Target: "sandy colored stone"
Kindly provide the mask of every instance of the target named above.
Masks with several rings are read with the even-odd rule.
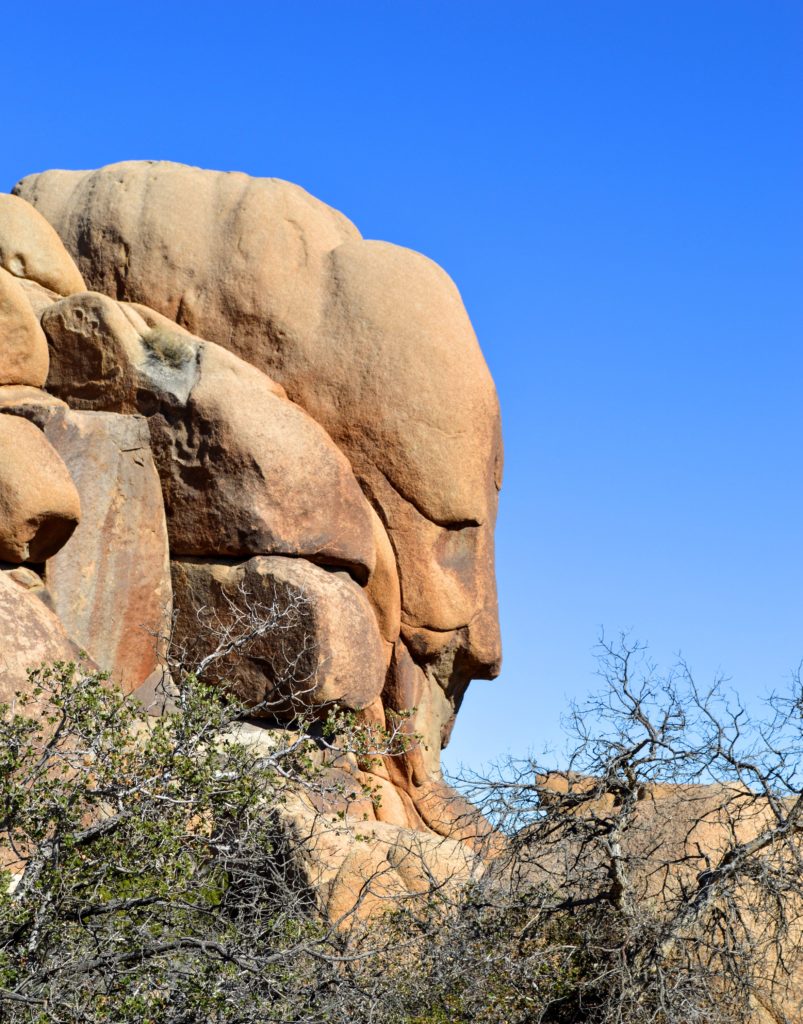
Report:
[[[385,658],[373,611],[362,589],[344,573],[329,572],[301,558],[256,557],[244,562],[224,564],[206,561],[173,561],[174,600],[177,614],[174,638],[186,650],[188,667],[195,668],[213,650],[222,629],[254,638],[236,647],[236,653],[216,661],[205,670],[205,676],[227,687],[264,715],[292,715],[295,708],[336,703],[349,708],[362,708],[380,695],[385,677]]]
[[[401,626],[401,596],[399,580],[394,551],[386,530],[374,509],[370,508],[375,550],[375,565],[366,586],[366,594],[375,612],[381,635],[388,644],[392,646],[398,638]]]
[[[49,171],[23,179],[14,189],[41,210],[76,255],[92,288],[154,308],[189,329],[233,350],[280,381],[345,449],[360,474],[364,463],[378,468],[430,519],[446,522],[486,521],[486,479],[500,467],[497,399],[492,382],[456,287],[444,272],[424,256],[388,243],[363,241],[344,217],[289,183],[156,162],[128,162],[93,171]]]
[[[153,449],[163,485],[172,554],[239,556],[258,553],[302,555],[323,563],[348,567],[364,582],[374,568],[374,536],[371,512],[345,458],[322,429],[265,375],[226,350],[185,333],[150,326],[138,311],[93,292],[64,299],[45,312],[42,322],[51,344],[50,389],[76,407],[127,412],[139,411],[148,417]]]
[[[406,901],[414,893],[426,894],[435,888],[445,896],[456,895],[459,889],[483,874],[484,864],[464,843],[378,821],[344,822],[334,815],[321,814],[297,797],[278,812],[290,838],[289,846],[293,857],[330,921],[346,927],[354,920],[364,919],[393,910],[394,901]]]
[[[308,343],[296,359],[291,385],[288,371],[276,374],[292,397],[310,411],[346,451],[360,479],[378,470],[404,498],[435,523],[485,523],[488,518],[488,483],[499,459],[498,404],[492,381],[458,291],[444,271],[421,254],[388,243],[362,240],[345,243],[332,252],[325,313],[315,347]]]
[[[53,223],[94,288],[149,307],[239,354],[280,382],[345,451],[360,483],[380,517],[393,552],[400,584],[400,628],[409,652],[424,673],[425,687],[439,686],[451,708],[441,734],[444,742],[470,679],[498,675],[501,655],[494,572],[493,531],[503,468],[498,404],[493,384],[459,294],[447,274],[422,255],[387,243],[361,240],[358,232],[336,213],[288,184],[156,163],[128,163],[90,172],[47,172],[24,179],[16,188]],[[394,583],[384,551],[367,583],[383,636],[390,644],[395,630]],[[433,708],[442,698],[430,693],[426,700]]]
[[[0,412],[6,412],[24,416],[42,427],[53,411],[68,408],[66,403],[60,399],[39,388],[25,385],[6,385],[0,387]]]
[[[30,580],[16,579],[7,571],[0,571],[0,636],[2,640],[0,647],[0,702],[11,702],[16,691],[28,692],[28,671],[46,663],[50,663],[56,660],[77,661],[81,650],[67,635],[56,615],[39,596],[38,588],[29,585]]]
[[[413,629],[461,631],[465,651],[456,661],[479,677],[496,675],[500,659],[493,566],[493,523],[503,464],[496,393],[457,289],[443,271],[422,255],[382,242],[365,241],[337,214],[285,183],[155,163],[128,163],[90,172],[47,172],[24,179],[17,187],[56,227],[71,250],[80,256],[82,269],[95,288],[146,304],[239,354],[274,377],[321,424],[347,454],[360,481],[388,524],[402,582],[403,620]],[[288,214],[291,195],[302,211]]]
[[[370,493],[373,501],[382,507],[386,531],[396,556],[402,598],[401,633],[414,657],[448,696],[454,710],[458,710],[468,684],[472,679],[497,677],[501,668],[501,647],[494,565],[493,534],[495,515],[483,526],[443,527],[428,520],[397,494],[384,478],[375,475]]]
[[[47,378],[49,357],[46,339],[24,291],[12,275],[0,268],[0,385],[28,385],[41,388]]]
[[[47,561],[46,578],[54,607],[70,636],[79,643],[125,693],[136,688],[157,668],[163,645],[154,635],[165,636],[170,620],[172,595],[167,534],[160,483],[152,457],[147,424],[143,417],[67,410],[54,413],[46,423],[45,434],[66,465],[81,497],[82,519],[69,544]]]
[[[275,179],[253,178],[244,174],[208,171],[169,162],[135,161],[113,164],[98,171],[50,171],[27,177],[14,190],[32,202],[63,238],[88,277],[89,286],[110,295],[150,306],[194,332],[248,357],[250,349],[261,346],[266,320],[276,337],[315,327],[319,312],[311,298],[330,251],[342,242],[360,235],[347,219],[293,184]],[[237,311],[238,325],[235,340],[228,310]]]
[[[79,271],[53,227],[35,208],[16,195],[0,194],[0,266],[15,277],[29,279],[62,295],[85,290],[85,285]]]
[[[62,298],[59,294],[41,285],[37,282],[21,278],[15,278],[20,287],[23,291],[34,314],[39,322],[45,309]]]
[[[48,390],[74,407],[95,411],[108,411],[130,413],[137,411],[136,388],[137,383],[136,364],[144,358],[140,333],[116,302],[98,293],[84,292],[57,302],[44,311],[41,322],[50,346],[50,370],[47,383]],[[147,330],[143,322],[141,332]]]
[[[389,779],[402,797],[407,796],[414,811],[409,820],[417,819],[421,827],[443,836],[477,845],[485,844],[490,830],[488,823],[473,806],[442,778],[440,767],[440,750],[445,744],[455,713],[451,702],[443,690],[411,656],[402,640],[396,646],[383,693],[385,707],[409,715],[402,722],[402,728],[411,738],[410,748],[404,753],[383,758]]]
[[[53,555],[69,540],[80,518],[80,500],[69,471],[41,430],[26,419],[13,415],[0,415],[0,560],[14,563],[43,561]]]

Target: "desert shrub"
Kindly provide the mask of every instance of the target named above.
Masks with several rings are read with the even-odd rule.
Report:
[[[178,369],[190,362],[194,357],[194,348],[178,333],[169,331],[159,327],[153,327],[142,336],[142,341],[153,357],[173,368]]]
[[[462,780],[493,825],[485,872],[460,889],[435,885],[370,920],[328,924],[277,810],[299,788],[323,785],[315,743],[335,741],[364,755],[374,748],[354,715],[332,716],[314,739],[302,726],[259,752],[235,740],[232,728],[244,711],[190,674],[180,677],[174,707],[156,719],[108,686],[103,676],[64,663],[32,672],[30,695],[0,714],[0,1019],[15,1024],[164,1022],[168,1024],[317,1024],[738,1024],[747,1020],[799,1020],[794,991],[803,933],[803,860],[801,856],[803,688],[772,698],[768,720],[749,729],[743,710],[729,703],[719,685],[700,691],[685,666],[669,676],[656,674],[638,647],[624,643],[603,648],[604,690],[572,715],[575,745],[563,770],[548,772],[533,760],[507,764],[492,778]]]

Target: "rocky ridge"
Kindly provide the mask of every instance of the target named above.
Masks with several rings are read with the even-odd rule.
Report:
[[[207,647],[270,607],[286,613],[237,656],[216,662],[213,675],[254,707],[253,730],[291,720],[298,704],[347,708],[382,726],[390,711],[407,714],[405,729],[421,738],[405,753],[351,772],[383,797],[360,805],[360,816],[392,828],[459,838],[461,803],[441,778],[439,760],[469,681],[498,675],[501,657],[494,574],[493,533],[503,463],[496,392],[459,294],[445,272],[417,252],[364,238],[347,219],[294,184],[144,160],[92,171],[48,171],[25,178],[0,199],[0,609],[4,643],[0,663],[0,699],[10,699],[32,665],[84,651],[126,692],[151,693],[164,661],[166,638],[197,665]]]

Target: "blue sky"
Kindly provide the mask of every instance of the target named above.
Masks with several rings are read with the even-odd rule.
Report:
[[[365,234],[422,250],[443,265],[459,285],[499,388],[508,461],[498,529],[498,571],[506,661],[501,680],[471,687],[445,761],[451,767],[560,743],[560,713],[595,686],[592,650],[599,628],[631,628],[664,664],[681,650],[702,680],[722,670],[746,700],[783,685],[803,655],[803,485],[801,236],[803,225],[803,6],[774,0],[667,0],[351,2],[210,3],[44,3],[15,7],[4,52],[5,103],[0,148],[0,188],[47,167],[93,167],[119,159],[160,158],[291,179],[346,213]]]

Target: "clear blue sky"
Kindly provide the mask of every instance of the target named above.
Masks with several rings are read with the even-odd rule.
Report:
[[[803,655],[803,473],[801,244],[803,240],[803,5],[772,0],[667,0],[351,2],[209,3],[19,4],[5,21],[3,124],[0,130],[0,188],[47,167],[90,167],[125,158],[163,158],[293,180],[349,215],[366,235],[409,245],[440,261],[459,285],[500,390],[508,465],[498,531],[498,570],[506,661],[500,681],[473,684],[446,759],[451,767],[558,742],[560,711],[595,685],[591,652],[599,628],[631,627],[664,663],[680,649],[703,679],[722,669],[745,697],[782,685]]]

